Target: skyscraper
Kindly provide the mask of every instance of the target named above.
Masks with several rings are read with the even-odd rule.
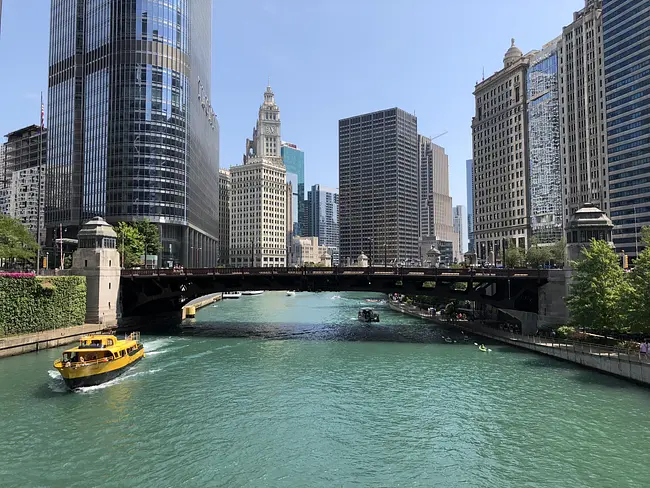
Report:
[[[449,190],[449,168],[448,157],[444,148],[433,143],[430,138],[418,135],[419,161],[419,181],[420,237],[435,237],[437,241],[451,242],[453,251],[452,260],[459,257],[458,238],[454,232],[452,212],[452,200]]]
[[[466,207],[463,205],[458,205],[453,207],[453,228],[458,238],[458,254],[461,255],[466,252],[467,236],[467,216]]]
[[[282,141],[281,153],[287,174],[287,183],[291,183],[292,187],[292,223],[293,227],[292,234],[295,236],[305,236],[307,231],[306,225],[303,225],[305,221],[305,198],[304,175],[304,152],[294,144]]]
[[[604,128],[604,94],[603,73],[601,0],[585,0],[585,8],[573,14],[573,23],[563,28],[561,41],[558,47],[559,57],[561,152],[563,187],[563,216],[565,229],[574,212],[586,203],[593,203],[609,214],[607,195],[607,167],[606,163],[607,151]]]
[[[474,233],[474,214],[473,193],[474,189],[473,182],[473,160],[466,160],[466,182],[467,204],[467,219],[468,241],[468,252],[475,252]]]
[[[231,194],[231,175],[229,170],[221,169],[219,171],[219,263],[222,265],[228,265],[230,261],[229,251],[230,247],[230,216]]]
[[[476,111],[472,122],[474,183],[473,194],[476,252],[480,261],[503,262],[505,248],[511,244],[527,250],[530,233],[528,191],[528,153],[526,105],[526,85],[529,57],[524,55],[516,46],[513,38],[512,45],[504,55],[504,68],[475,86]]]
[[[327,246],[334,264],[338,264],[339,250],[339,190],[317,184],[312,186],[311,190],[308,193],[308,201],[307,205],[308,213],[308,236],[318,237],[318,241],[320,245]]]
[[[276,105],[273,91],[267,86],[258,114],[258,118],[252,139],[247,139],[243,165],[231,167],[230,260],[231,265],[237,266],[266,267],[284,267],[287,263],[287,215],[288,185],[286,181],[286,170],[281,157],[281,131],[280,108]]]
[[[146,0],[116,3],[110,0],[52,0],[48,95],[48,157],[45,219],[50,243],[62,224],[65,237],[75,237],[81,223],[97,215],[104,216],[109,223],[148,219],[160,227],[162,245],[160,265],[210,266],[217,264],[218,208],[218,124],[209,99],[211,91],[212,0],[184,0],[163,3]]]
[[[35,239],[39,234],[37,230],[40,224],[41,229],[40,236],[42,245],[45,239],[43,211],[44,211],[45,170],[47,139],[47,130],[35,125],[31,125],[12,132],[6,135],[7,142],[0,146],[0,212],[18,220],[30,231]]]
[[[640,235],[641,228],[650,224],[650,122],[650,50],[648,46],[650,39],[648,23],[650,8],[650,0],[603,0],[603,26],[604,80],[606,101],[610,214],[614,227],[613,240],[617,250],[635,256],[637,250],[643,250]]]
[[[527,101],[529,156],[528,170],[529,176],[531,235],[540,243],[555,243],[563,237],[562,182],[560,144],[560,93],[558,83],[558,49],[559,37],[546,45],[539,51],[531,55],[527,76]]]
[[[340,257],[341,263],[354,262],[363,251],[372,261],[386,257],[388,261],[400,261],[418,258],[418,158],[417,117],[397,108],[393,108],[339,120]]]

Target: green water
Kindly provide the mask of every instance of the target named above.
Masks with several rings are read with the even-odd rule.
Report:
[[[492,353],[480,353],[471,341],[446,344],[440,337],[451,333],[377,305],[382,322],[370,326],[356,323],[356,313],[367,294],[299,294],[292,298],[276,292],[257,297],[244,297],[201,310],[184,335],[144,337],[148,357],[123,376],[107,384],[68,393],[50,365],[62,348],[0,360],[0,487],[490,487],[649,487],[650,391],[610,377],[500,345],[491,344]]]

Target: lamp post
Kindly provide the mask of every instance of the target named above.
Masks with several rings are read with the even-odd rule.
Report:
[[[634,220],[635,230],[634,228],[635,236],[635,261],[638,257],[638,232],[637,223],[636,206],[633,207],[634,215]]]

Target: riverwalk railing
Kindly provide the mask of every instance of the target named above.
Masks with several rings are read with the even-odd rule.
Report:
[[[569,353],[578,353],[585,354],[623,361],[646,364],[649,362],[647,358],[640,357],[637,349],[605,345],[554,337],[550,336],[526,335],[490,327],[478,325],[471,323],[462,323],[456,322],[453,324],[468,332],[472,332],[490,337],[506,339],[513,342],[519,342],[525,344],[562,351]]]

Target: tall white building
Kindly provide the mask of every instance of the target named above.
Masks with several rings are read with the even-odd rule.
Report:
[[[466,207],[463,205],[458,205],[453,207],[453,228],[458,237],[458,254],[463,255],[467,251],[468,227],[468,221]],[[462,261],[462,256],[458,261]]]
[[[231,266],[256,267],[283,267],[287,265],[287,220],[286,211],[287,199],[286,170],[281,155],[281,133],[280,110],[276,104],[271,87],[267,86],[252,139],[247,139],[243,165],[231,167],[230,261]]]

